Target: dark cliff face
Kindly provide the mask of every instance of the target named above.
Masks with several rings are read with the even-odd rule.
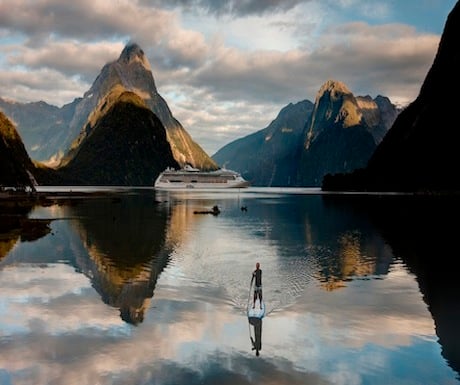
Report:
[[[33,179],[32,174],[34,170],[34,166],[28,155],[23,143],[16,129],[10,120],[0,111],[0,185],[18,187],[33,187]]]
[[[458,175],[458,166],[460,159],[458,148],[460,137],[455,111],[458,103],[451,91],[460,88],[460,52],[459,48],[460,34],[460,3],[457,3],[449,15],[442,35],[436,56],[415,101],[399,114],[393,125],[370,159],[366,168],[353,175],[326,178],[323,189],[334,189],[406,191],[460,191],[460,179]]]
[[[93,185],[152,186],[157,176],[167,167],[179,167],[174,158],[170,146],[167,140],[165,130],[161,122],[151,110],[147,108],[141,99],[134,93],[124,92],[107,107],[107,111],[99,117],[91,131],[79,144],[75,149],[72,159],[63,167],[59,168],[57,172],[66,183]]]
[[[365,166],[367,161],[375,150],[376,146],[374,139],[365,125],[357,125],[347,129],[339,126],[331,126],[321,132],[318,136],[311,144],[308,150],[304,150],[299,162],[298,175],[298,186],[317,187],[321,185],[324,175],[328,173],[332,174],[351,171]]]
[[[457,102],[449,90],[460,89],[460,52],[459,48],[460,34],[460,6],[458,2],[448,17],[435,59],[428,73],[417,98],[399,117],[369,163],[369,172],[379,174],[390,184],[394,183],[404,189],[459,189],[458,166],[460,159],[457,148],[460,137],[460,132],[457,128],[456,117],[454,113]]]
[[[372,133],[375,139],[377,144],[380,144],[383,139],[390,128],[391,128],[400,112],[402,111],[402,107],[397,107],[391,103],[388,97],[378,95],[374,100],[378,107],[379,113],[379,121],[376,126],[372,129]]]

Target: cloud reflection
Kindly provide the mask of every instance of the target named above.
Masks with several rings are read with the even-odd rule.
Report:
[[[95,295],[88,278],[81,274],[76,273],[73,267],[63,264],[51,264],[31,265],[26,264],[7,267],[0,271],[1,296],[0,298],[1,308],[7,310],[1,318],[1,331],[4,336],[19,333],[34,333],[37,327],[39,332],[54,334],[63,334],[88,328],[100,329],[117,328],[122,327],[122,323],[117,316],[116,312],[102,304],[99,297]]]
[[[108,202],[98,209],[90,204],[75,209],[70,225],[60,227],[56,236],[49,235],[32,247],[21,243],[6,259],[0,273],[0,368],[0,379],[13,383],[56,384],[197,384],[201,383],[276,384],[381,384],[403,382],[407,379],[420,384],[428,375],[435,380],[453,378],[448,368],[441,365],[433,320],[419,290],[415,276],[401,263],[389,263],[391,252],[369,222],[316,200],[295,212],[284,209],[272,198],[237,200],[224,195],[217,202],[222,211],[220,216],[193,216],[194,209],[215,205],[217,199],[172,199],[158,207],[141,212],[126,202]],[[245,307],[254,260],[260,260],[264,275],[264,296],[271,310],[263,321],[263,350],[258,358],[252,353]],[[62,243],[71,240],[75,255],[72,264],[44,262],[31,264],[44,255],[44,243]],[[138,298],[142,301],[143,321],[135,327],[120,318],[118,307],[123,297],[136,306]],[[327,266],[332,266],[345,284],[343,290],[326,291],[317,277],[326,277]],[[142,244],[137,253],[121,247],[114,247],[107,234],[131,236]],[[162,255],[168,255],[166,264],[148,264]],[[124,255],[138,255],[127,265],[121,262]],[[106,222],[107,212],[124,221]],[[158,237],[160,244],[148,240],[146,233]],[[148,289],[133,293],[143,281]],[[249,212],[242,214],[239,208],[244,202]],[[137,237],[128,228],[137,229]]]

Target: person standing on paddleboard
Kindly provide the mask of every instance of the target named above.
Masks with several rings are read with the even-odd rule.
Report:
[[[253,272],[251,280],[251,286],[254,280],[255,280],[254,294],[253,301],[253,308],[255,308],[255,303],[258,297],[260,302],[260,306],[262,309],[262,271],[260,268],[260,264],[258,261],[256,264],[256,268]]]

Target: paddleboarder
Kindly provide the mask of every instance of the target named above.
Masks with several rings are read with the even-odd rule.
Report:
[[[257,299],[258,296],[259,300],[259,305],[262,309],[262,271],[260,268],[260,264],[258,261],[256,264],[256,269],[253,271],[251,281],[251,286],[254,280],[255,280],[254,294],[253,301],[253,308],[255,308],[255,303]]]

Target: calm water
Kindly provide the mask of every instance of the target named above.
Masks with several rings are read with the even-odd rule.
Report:
[[[16,228],[4,228],[0,238],[0,384],[110,385],[115,384],[360,384],[460,384],[460,286],[457,267],[458,226],[453,222],[460,214],[458,199],[393,196],[314,195],[305,190],[249,189],[240,191],[159,193],[151,190],[120,190],[118,194],[37,206],[21,211],[9,208],[19,218],[52,219],[48,235],[25,236]],[[250,324],[246,315],[251,274],[258,260],[261,265],[267,314],[260,324]],[[257,357],[250,340],[257,334],[261,349]],[[216,204],[221,210],[219,215],[193,213],[211,209]]]

